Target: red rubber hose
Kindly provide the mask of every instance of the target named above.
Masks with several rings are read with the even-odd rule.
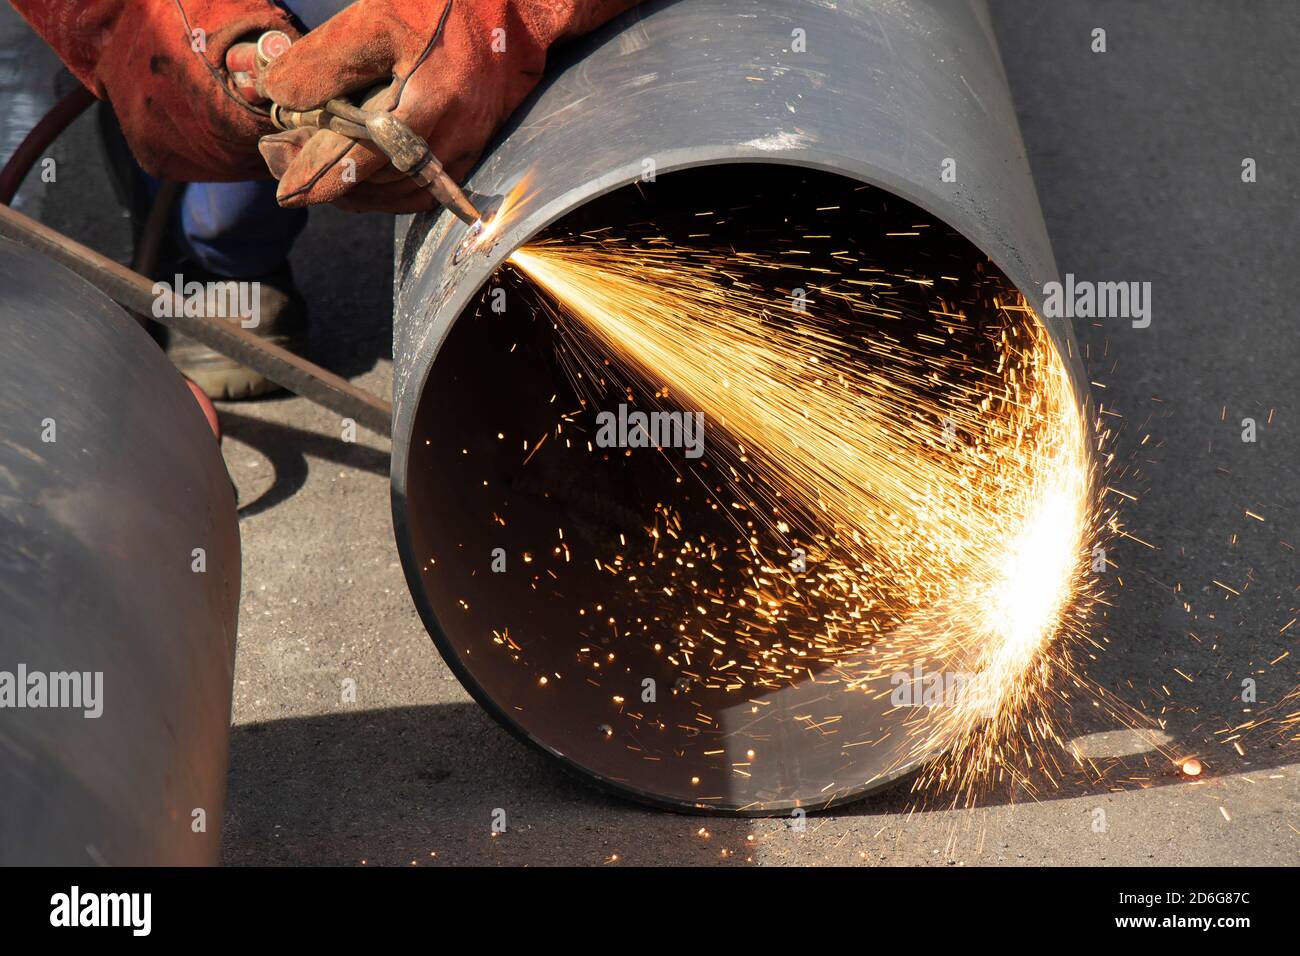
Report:
[[[78,86],[59,100],[25,137],[0,172],[0,202],[8,206],[31,168],[59,135],[97,99],[85,86]]]

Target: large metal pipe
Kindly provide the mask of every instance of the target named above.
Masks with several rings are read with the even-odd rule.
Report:
[[[134,320],[85,281],[33,251],[0,238],[0,556],[0,864],[203,864],[216,862],[223,807],[240,577],[239,535],[233,490],[216,441],[184,381]]]
[[[528,176],[529,201],[504,226],[489,255],[456,258],[462,228],[451,215],[414,217],[398,230],[396,262],[393,506],[397,541],[414,601],[439,650],[475,698],[510,730],[607,787],[651,803],[690,810],[765,813],[844,802],[902,775],[890,734],[905,717],[863,697],[832,735],[810,733],[807,716],[826,708],[826,692],[810,682],[753,702],[660,693],[656,704],[640,703],[643,676],[664,674],[650,651],[625,640],[604,645],[550,591],[585,600],[609,588],[588,557],[569,565],[549,558],[557,527],[636,525],[634,477],[588,473],[566,479],[564,463],[522,465],[518,442],[544,433],[547,397],[562,390],[562,377],[512,357],[531,348],[544,354],[526,324],[474,317],[483,289],[509,253],[550,225],[592,209],[618,216],[618,205],[602,199],[654,172],[647,203],[681,183],[706,182],[698,168],[728,165],[738,182],[768,180],[769,194],[812,177],[867,185],[929,214],[1004,273],[1041,315],[1044,287],[1057,273],[987,10],[979,0],[683,0],[645,5],[577,45],[508,129],[467,183],[473,196],[502,197]],[[594,652],[618,661],[594,691],[572,673],[575,658]],[[1048,326],[1084,401],[1084,381],[1069,326],[1057,320]],[[534,556],[528,570],[490,573],[493,547]],[[756,738],[772,758],[740,775],[733,770]],[[633,720],[606,719],[612,693],[632,702]],[[713,719],[706,728],[677,732],[702,710]],[[542,681],[547,665],[564,663],[566,681]]]

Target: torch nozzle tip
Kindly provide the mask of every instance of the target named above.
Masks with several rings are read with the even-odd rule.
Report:
[[[492,219],[490,213],[482,215],[470,224],[462,241],[458,247],[453,257],[453,262],[458,263],[475,252],[479,252],[485,255],[491,250],[493,244],[490,240],[492,231]]]

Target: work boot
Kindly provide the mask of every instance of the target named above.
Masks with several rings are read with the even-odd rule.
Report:
[[[280,387],[261,374],[195,340],[168,329],[166,351],[173,364],[212,400],[239,400],[257,397],[276,391]],[[291,269],[287,266],[267,275],[237,281],[247,305],[254,305],[257,322],[249,331],[294,353],[304,352],[308,336],[307,315],[304,301],[293,281]],[[249,322],[247,311],[240,313],[239,303],[226,296],[217,296],[212,300],[217,309],[206,317],[222,319],[236,324]],[[236,281],[191,266],[180,271],[184,283],[222,284]],[[256,305],[250,299],[255,290],[257,294]]]

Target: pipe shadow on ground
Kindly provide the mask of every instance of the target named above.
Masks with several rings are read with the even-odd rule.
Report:
[[[336,713],[233,727],[222,859],[226,865],[597,865],[615,862],[637,865],[706,865],[747,863],[745,852],[770,825],[742,818],[706,818],[650,809],[601,793],[511,737],[474,703],[458,703]],[[917,806],[905,780],[892,788],[825,815],[903,819]],[[1126,772],[1121,769],[1110,781],[1064,780],[1059,788],[1039,795],[1040,801],[1109,794]],[[1129,775],[1144,774],[1147,787],[1185,782],[1176,772],[1155,772],[1129,757]],[[998,806],[1028,799],[994,790],[974,806]],[[493,816],[504,811],[506,832],[492,836]],[[949,810],[950,803],[938,802],[921,810]],[[732,856],[720,856],[719,847],[732,847]]]
[[[309,472],[309,457],[387,477],[389,469],[389,454],[358,442],[342,442],[337,438],[290,426],[238,414],[223,406],[219,413],[224,434],[252,448],[269,460],[275,474],[272,486],[253,500],[240,503],[238,514],[241,519],[262,513],[289,499],[304,486]]]
[[[222,855],[224,864],[423,865],[596,865],[611,862],[651,865],[718,864],[721,843],[743,847],[753,824],[745,819],[711,820],[643,808],[599,793],[516,741],[475,704],[461,703],[346,712],[233,727]],[[495,811],[503,811],[507,830],[494,838],[492,828]],[[705,841],[695,835],[706,822],[714,838]]]

